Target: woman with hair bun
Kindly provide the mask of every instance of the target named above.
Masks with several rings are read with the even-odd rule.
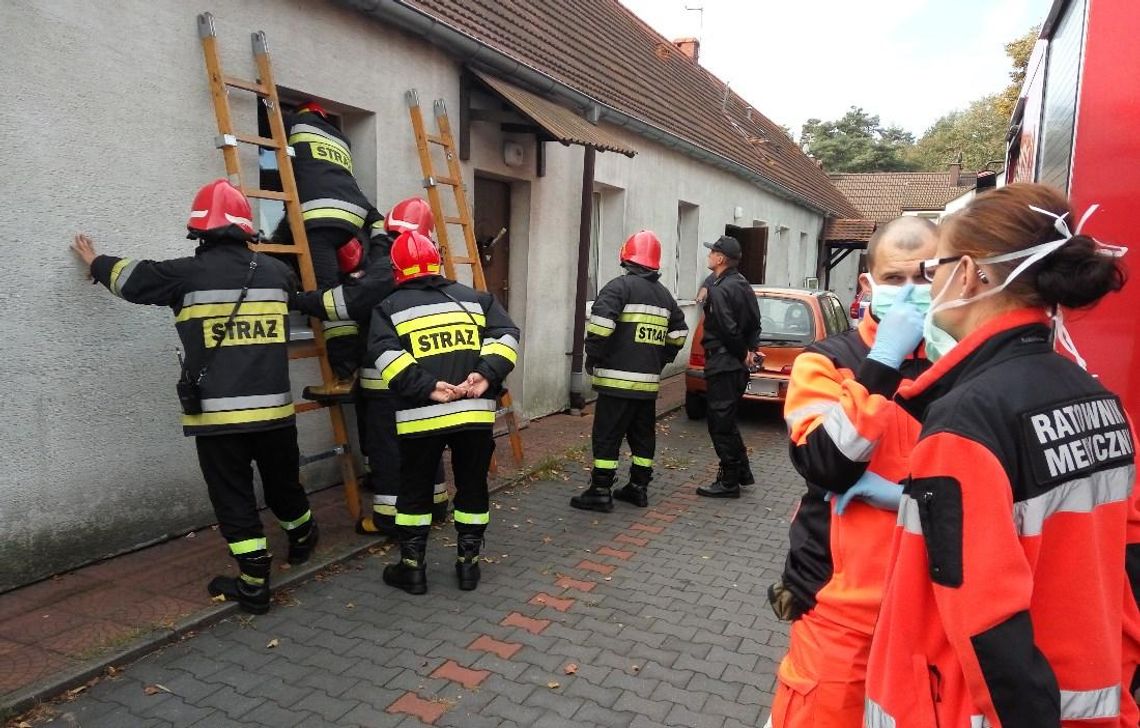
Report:
[[[1131,692],[1137,673],[1140,570],[1140,512],[1134,492],[1135,440],[1121,402],[1078,365],[1054,351],[1050,317],[1061,307],[1087,307],[1122,287],[1126,278],[1118,259],[1124,250],[1081,235],[1065,197],[1051,188],[1033,184],[1014,184],[981,195],[942,224],[937,257],[920,264],[932,287],[932,303],[924,324],[926,351],[934,366],[917,379],[901,386],[895,400],[923,424],[901,502],[885,596],[870,654],[865,722],[869,727],[1010,728],[1138,726],[1138,711]]]

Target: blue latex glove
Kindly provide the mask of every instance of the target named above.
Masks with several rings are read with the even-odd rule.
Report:
[[[875,341],[867,357],[896,370],[909,355],[914,352],[923,338],[924,315],[910,300],[915,286],[908,282],[899,293],[898,298],[879,323]]]
[[[853,499],[858,498],[879,509],[897,511],[903,492],[902,486],[887,480],[870,471],[866,471],[850,489],[838,497],[836,505],[836,514],[841,516],[848,505]]]

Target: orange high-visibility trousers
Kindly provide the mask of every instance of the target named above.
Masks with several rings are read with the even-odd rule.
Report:
[[[862,728],[864,713],[864,682],[820,682],[805,691],[795,689],[778,680],[770,721],[771,728]]]

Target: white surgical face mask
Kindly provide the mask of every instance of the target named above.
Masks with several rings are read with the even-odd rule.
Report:
[[[888,284],[879,284],[874,281],[870,274],[866,274],[864,279],[870,286],[872,293],[870,308],[872,314],[876,320],[881,321],[897,300],[903,286]],[[924,315],[931,305],[931,286],[927,284],[915,285],[909,300]]]

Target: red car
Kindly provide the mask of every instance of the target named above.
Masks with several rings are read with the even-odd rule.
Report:
[[[833,293],[825,291],[753,286],[761,316],[763,334],[760,343],[764,358],[759,371],[752,374],[744,395],[745,399],[774,402],[781,402],[785,399],[793,360],[807,346],[828,336],[850,330],[852,326],[847,311]],[[690,419],[703,418],[706,412],[704,369],[705,355],[701,340],[703,333],[703,318],[695,330],[686,379],[685,410]]]

